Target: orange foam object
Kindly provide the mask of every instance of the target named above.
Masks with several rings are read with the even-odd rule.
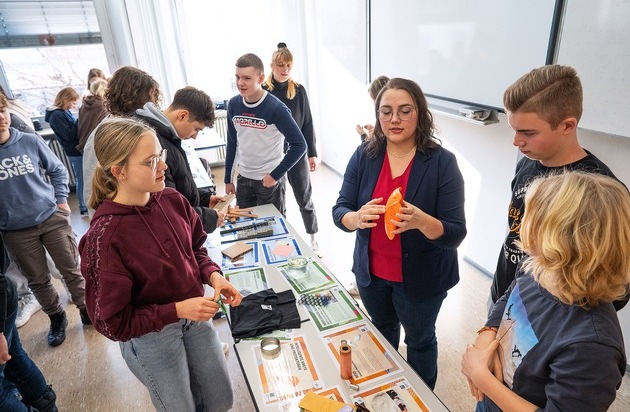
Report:
[[[385,231],[387,236],[390,240],[393,240],[395,236],[392,232],[398,228],[391,221],[392,219],[400,222],[401,220],[396,215],[399,211],[403,204],[403,198],[400,187],[394,190],[391,194],[387,201],[386,206],[386,210],[384,216]]]

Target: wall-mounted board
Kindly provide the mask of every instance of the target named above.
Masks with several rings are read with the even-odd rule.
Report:
[[[630,110],[630,24],[630,0],[566,0],[558,47],[557,63],[575,67],[582,82],[584,93],[583,115],[579,123],[580,127],[596,131],[630,137],[630,127],[627,122]]]
[[[418,82],[426,94],[490,107],[503,108],[502,95],[506,87],[523,74],[546,63],[556,4],[553,0],[508,1],[497,0],[370,0],[370,65],[372,78],[382,75],[410,78]]]

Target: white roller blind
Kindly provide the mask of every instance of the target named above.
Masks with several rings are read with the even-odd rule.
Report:
[[[31,47],[59,45],[71,45],[101,42],[100,32],[92,0],[68,0],[66,1],[0,1],[0,48],[19,47]]]

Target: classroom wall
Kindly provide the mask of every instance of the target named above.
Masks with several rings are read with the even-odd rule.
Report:
[[[517,158],[517,150],[512,144],[512,133],[507,124],[505,115],[501,113],[499,123],[485,126],[471,123],[433,111],[435,124],[439,130],[444,146],[457,155],[458,163],[464,177],[466,190],[466,213],[468,236],[460,248],[460,254],[476,266],[489,274],[493,274],[500,248],[507,231],[507,212],[510,196],[510,186]]]

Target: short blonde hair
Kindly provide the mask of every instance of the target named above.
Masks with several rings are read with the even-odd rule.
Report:
[[[98,163],[94,172],[92,183],[93,187],[89,205],[94,210],[106,199],[112,199],[116,197],[118,190],[118,182],[110,170],[112,166],[125,164],[137,147],[142,136],[149,132],[154,134],[154,130],[144,123],[128,118],[111,118],[99,124],[96,130],[94,140],[94,149]]]
[[[608,176],[580,171],[570,171],[539,178],[533,181],[527,192],[525,200],[525,212],[521,226],[519,247],[530,256],[524,261],[523,270],[531,272],[540,284],[554,293],[559,300],[567,304],[576,304],[586,308],[595,306],[601,302],[611,302],[626,296],[630,280],[630,254],[627,250],[630,240],[630,195],[626,187],[618,181]]]
[[[70,87],[66,87],[59,91],[55,98],[54,103],[55,106],[63,110],[67,110],[70,106],[66,103],[73,102],[79,99],[79,95],[74,88]]]
[[[89,90],[93,95],[98,96],[104,99],[107,86],[107,80],[101,79],[97,79],[90,84]]]

